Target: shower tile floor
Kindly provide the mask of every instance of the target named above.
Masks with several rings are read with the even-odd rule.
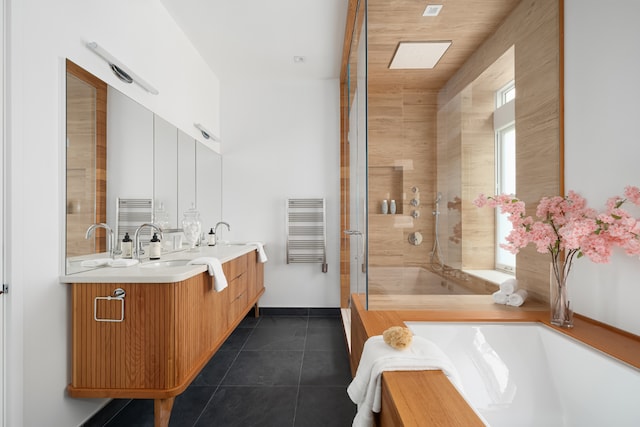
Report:
[[[351,380],[348,355],[340,312],[336,309],[265,309],[259,318],[247,316],[226,341],[184,393],[176,397],[170,421],[170,427],[214,426],[227,427],[239,426],[310,427],[350,426],[357,408],[349,399],[346,389]],[[115,399],[83,425],[87,427],[153,427],[153,400],[121,400]]]

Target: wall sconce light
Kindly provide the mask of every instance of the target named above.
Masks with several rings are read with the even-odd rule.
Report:
[[[111,69],[118,79],[128,84],[135,83],[150,93],[156,95],[159,93],[157,89],[135,74],[95,42],[89,42],[85,45],[108,63]]]
[[[214,134],[205,128],[199,123],[194,123],[194,125],[202,134],[203,138],[208,139],[206,140],[210,139],[217,142],[220,142],[220,139]]]

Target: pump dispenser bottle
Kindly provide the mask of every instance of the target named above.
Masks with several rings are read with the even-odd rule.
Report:
[[[207,242],[208,246],[215,246],[216,242],[215,237],[215,233],[213,229],[214,228],[211,228],[207,236]]]
[[[132,255],[133,243],[128,233],[125,233],[125,235],[121,243],[121,254],[122,258],[128,258],[128,259],[132,258]]]
[[[157,233],[154,233],[151,240],[150,239],[149,250],[149,259],[152,260],[156,260],[160,259],[161,253],[161,244],[160,240],[157,235]]]

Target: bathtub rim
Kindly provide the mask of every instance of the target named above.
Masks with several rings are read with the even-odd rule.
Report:
[[[564,333],[564,330],[540,321],[447,321],[403,321],[404,325],[415,333],[411,328],[409,324],[453,325],[458,326],[503,326],[517,328],[517,327],[528,326],[557,335],[586,350],[591,351],[608,359],[611,359],[613,363],[618,363],[625,367],[630,369],[640,375],[640,366],[637,366],[622,359],[618,358],[603,350],[593,346],[571,335]]]

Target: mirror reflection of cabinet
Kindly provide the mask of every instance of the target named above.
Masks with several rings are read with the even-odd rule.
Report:
[[[113,88],[109,87],[108,92],[107,115],[107,174],[108,178],[107,187],[107,223],[115,232],[116,226],[116,206],[118,197],[125,198],[151,198],[153,194],[153,165],[154,117],[153,113]]]
[[[177,228],[179,220],[177,204],[178,185],[177,181],[178,165],[176,161],[177,155],[177,147],[178,133],[177,128],[162,118],[155,116],[154,125],[154,197],[156,210],[163,209],[166,213],[171,228]]]
[[[214,227],[217,222],[221,220],[222,180],[222,160],[220,155],[206,147],[203,143],[198,142],[196,145],[196,198],[201,216],[202,230],[206,234],[210,228]]]
[[[178,151],[177,156],[178,162],[178,193],[177,191],[178,224],[181,229],[181,222],[184,212],[188,210],[194,205],[197,209],[196,190],[196,141],[182,131],[178,131]]]

